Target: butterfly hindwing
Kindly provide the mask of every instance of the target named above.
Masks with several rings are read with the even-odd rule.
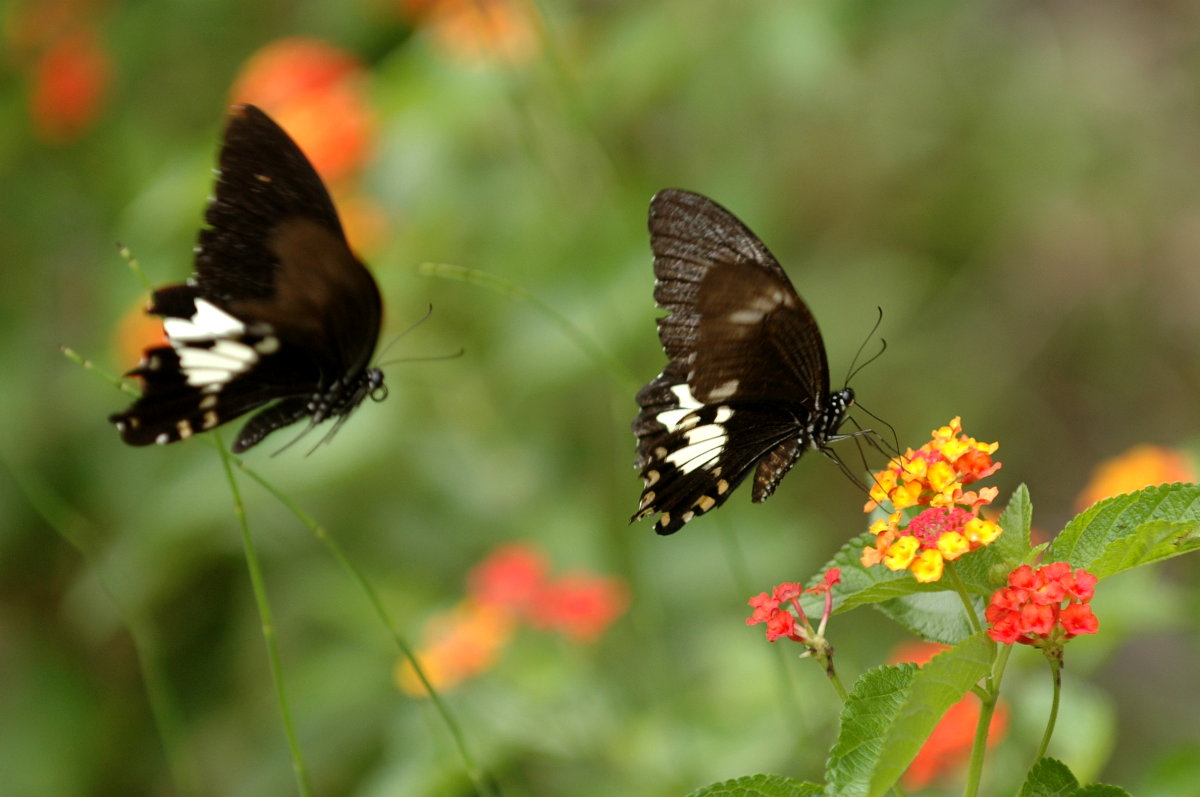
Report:
[[[274,430],[307,417],[314,425],[327,418],[345,416],[383,383],[380,371],[368,368],[382,320],[382,303],[374,279],[349,248],[328,192],[297,144],[265,114],[253,106],[236,106],[231,114],[220,155],[215,195],[207,210],[196,253],[196,274],[188,283],[156,290],[148,311],[162,316],[169,346],[149,350],[131,374],[143,378],[144,396],[127,410],[112,417],[127,444],[169,443],[211,428],[269,404],[242,429],[232,448],[243,452]]]
[[[667,188],[651,200],[649,221],[656,279],[655,299],[670,314],[658,320],[659,336],[669,360],[662,373],[638,392],[640,412],[632,425],[639,444],[636,465],[641,471],[645,486],[636,518],[660,514],[655,531],[671,534],[694,517],[719,505],[756,467],[752,497],[755,502],[766,500],[782,477],[809,447],[820,447],[837,428],[853,395],[847,390],[830,395],[827,357],[817,324],[774,257],[755,235],[728,211],[700,194]]]

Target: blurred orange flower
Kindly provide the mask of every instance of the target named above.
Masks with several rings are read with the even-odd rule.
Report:
[[[497,548],[468,574],[467,596],[453,609],[438,615],[428,623],[417,657],[430,682],[439,690],[448,689],[487,670],[495,663],[521,623],[540,630],[559,631],[575,642],[593,642],[629,605],[625,586],[616,579],[585,573],[572,573],[555,580],[547,578],[548,567],[545,554],[528,544],[516,543]],[[417,697],[426,693],[410,664],[404,659],[397,665],[396,680],[402,690]]]
[[[906,789],[917,791],[943,775],[959,768],[966,762],[971,750],[980,714],[979,698],[973,694],[968,694],[945,713],[904,775],[903,784]],[[948,647],[932,643],[914,642],[897,647],[891,658],[892,663],[910,662],[923,665]],[[987,745],[994,748],[1007,731],[1009,710],[1006,703],[999,701],[990,721]]]
[[[438,614],[428,621],[422,646],[417,655],[426,676],[435,689],[446,690],[487,670],[494,664],[514,633],[516,622],[514,617],[501,607],[485,605],[467,598],[452,610]],[[395,677],[400,688],[409,695],[423,696],[428,693],[409,661],[401,658],[396,668]]]
[[[366,88],[367,70],[355,56],[319,39],[292,37],[277,40],[263,47],[244,64],[231,90],[231,102],[257,104],[278,122],[296,141],[325,181],[335,183],[357,172],[367,159],[376,134],[376,122],[369,106]]]
[[[38,56],[33,67],[30,97],[30,112],[36,135],[45,143],[62,144],[75,140],[85,133],[98,118],[111,82],[112,60],[91,30],[81,29],[61,37]]]
[[[1183,481],[1196,481],[1196,472],[1193,463],[1182,453],[1165,447],[1153,445],[1139,445],[1101,463],[1094,470],[1090,480],[1077,498],[1077,508],[1080,512],[1099,500],[1154,485]]]
[[[525,63],[536,54],[538,46],[536,31],[536,8],[526,0],[399,0],[401,13],[419,22],[429,29],[437,46],[451,57],[462,62],[478,65],[500,60],[510,63]]]
[[[168,345],[160,317],[146,313],[146,301],[141,299],[123,314],[114,331],[112,345],[114,362],[126,364],[139,361],[146,349]]]

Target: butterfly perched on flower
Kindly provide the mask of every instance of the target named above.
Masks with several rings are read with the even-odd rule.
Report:
[[[672,534],[696,517],[724,503],[735,488],[754,471],[752,499],[763,502],[807,449],[823,450],[835,438],[855,395],[849,387],[830,392],[827,356],[816,321],[767,247],[734,215],[704,195],[677,189],[659,191],[650,202],[649,223],[656,279],[654,300],[670,314],[657,320],[659,336],[668,359],[665,369],[636,394],[640,411],[632,425],[639,446],[635,463],[645,484],[634,520],[658,514],[655,530],[660,534]]]
[[[195,251],[195,275],[185,283],[155,290],[147,312],[161,316],[168,345],[149,349],[129,375],[142,378],[144,395],[125,410],[110,417],[128,445],[172,443],[259,410],[240,430],[232,450],[245,452],[275,430],[307,418],[311,426],[336,418],[335,429],[368,395],[379,401],[387,394],[380,369],[369,367],[382,322],[382,301],[374,278],[350,250],[332,200],[317,173],[294,141],[266,114],[252,105],[233,106],[220,152],[215,189]]]

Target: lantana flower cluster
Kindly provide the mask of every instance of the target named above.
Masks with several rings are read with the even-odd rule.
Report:
[[[1028,565],[1022,565],[1010,573],[1007,586],[994,594],[984,616],[991,625],[987,633],[993,640],[1005,644],[1020,643],[1043,648],[1060,647],[1061,643],[1077,635],[1096,633],[1099,624],[1089,605],[1098,578],[1082,569],[1074,570],[1066,562],[1057,562],[1034,569]]]
[[[823,636],[832,608],[832,587],[840,581],[840,569],[831,567],[817,585],[806,590],[798,583],[782,583],[776,586],[770,595],[764,592],[747,601],[754,611],[746,621],[747,626],[765,622],[767,640],[773,642],[783,637],[805,644],[810,649],[804,655],[816,653],[818,648],[824,646]],[[825,594],[824,610],[818,629],[813,629],[799,601],[801,594]]]
[[[976,491],[963,488],[992,474],[1002,466],[991,458],[999,444],[981,442],[962,433],[961,418],[955,417],[949,424],[933,431],[931,441],[917,450],[908,449],[903,456],[893,458],[887,467],[876,474],[865,511],[870,512],[888,503],[892,510],[889,515],[874,522],[869,530],[876,535],[875,545],[864,549],[861,561],[866,567],[881,563],[893,570],[910,570],[918,582],[933,582],[941,579],[945,563],[994,541],[1003,530],[993,521],[980,517],[981,508],[993,502],[999,490],[993,486]]]

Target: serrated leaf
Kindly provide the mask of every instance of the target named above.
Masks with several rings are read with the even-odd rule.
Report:
[[[1099,578],[1104,578],[1135,567],[1167,559],[1200,548],[1200,521],[1183,521],[1173,522],[1164,520],[1145,523],[1137,526],[1130,535],[1112,541],[1101,555],[1087,569]]]
[[[1130,568],[1200,549],[1200,485],[1186,483],[1153,486],[1133,493],[1113,497],[1099,502],[1069,522],[1047,549],[1043,561],[1066,561],[1074,567],[1082,567],[1102,578]],[[1092,568],[1100,564],[1107,570],[1102,574]]]
[[[1077,790],[1072,797],[1132,797],[1129,792],[1117,786],[1106,784],[1091,784]]]
[[[963,605],[957,594],[943,588],[941,592],[913,594],[875,605],[876,609],[925,640],[950,645],[956,644],[972,634],[973,630],[965,614]],[[982,617],[983,609],[982,601],[975,599],[977,616]]]
[[[946,711],[991,671],[995,645],[984,634],[968,638],[950,650],[936,656],[923,666],[914,679],[905,705],[891,728],[886,744],[887,753],[871,778],[871,795],[882,795],[897,781],[915,757]]]
[[[867,673],[857,682],[843,712],[839,736],[831,752],[827,768],[828,794],[874,797],[886,792],[902,775],[947,709],[990,671],[993,645],[985,636],[978,635],[935,657],[919,670],[910,664],[878,668]]]
[[[1014,491],[998,521],[1004,531],[991,547],[999,546],[1011,558],[1020,559],[1027,555],[1031,546],[1032,504],[1028,488],[1023,482]]]
[[[972,594],[989,595],[1005,585],[1008,574],[1022,562],[1028,560],[1031,550],[1030,530],[1032,519],[1032,505],[1027,487],[1023,483],[1014,492],[998,521],[1003,531],[993,543],[964,556],[955,562],[958,574]]]
[[[1053,758],[1040,758],[1031,769],[1019,793],[1019,797],[1068,797],[1078,791],[1078,781],[1065,764]]]
[[[797,781],[780,775],[770,774],[755,774],[741,777],[710,785],[690,793],[687,797],[818,797],[824,793],[822,787],[817,784]]]
[[[827,789],[833,794],[854,797],[867,794],[870,775],[885,752],[884,743],[887,731],[905,703],[913,680],[917,676],[918,666],[909,663],[878,667],[864,673],[855,684],[842,712],[838,737],[832,747],[826,769]]]

